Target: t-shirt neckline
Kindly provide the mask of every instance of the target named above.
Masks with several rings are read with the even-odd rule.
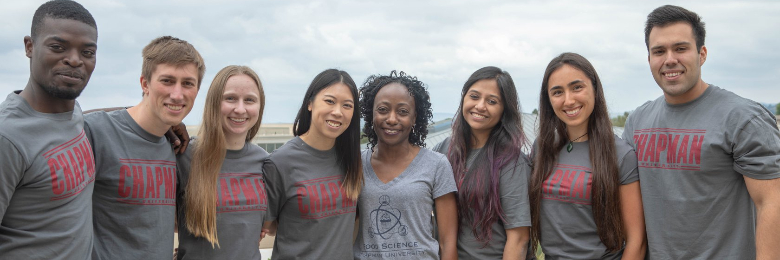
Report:
[[[372,153],[371,149],[367,149],[363,156],[367,158],[363,162],[367,164],[366,166],[370,173],[369,175],[364,172],[364,177],[368,176],[369,179],[373,182],[379,187],[384,190],[389,188],[393,186],[405,178],[410,174],[410,169],[414,168],[419,162],[423,156],[427,149],[421,147],[420,150],[412,161],[402,172],[402,173],[386,183],[382,182],[377,176],[370,159]]]

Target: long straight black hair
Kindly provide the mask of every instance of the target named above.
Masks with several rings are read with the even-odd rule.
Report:
[[[602,85],[595,69],[589,61],[579,54],[573,53],[563,53],[550,61],[545,71],[540,93],[539,110],[539,134],[535,153],[534,166],[529,189],[529,196],[532,220],[532,226],[531,237],[532,245],[539,242],[542,233],[539,228],[542,193],[542,186],[552,172],[561,150],[570,140],[565,123],[557,117],[550,101],[548,91],[549,79],[552,73],[564,66],[568,65],[583,72],[591,81],[594,91],[595,100],[593,111],[588,120],[587,130],[589,141],[589,154],[592,167],[592,180],[591,199],[592,211],[600,240],[610,252],[614,252],[622,248],[626,237],[624,231],[620,208],[619,183],[617,160],[614,135],[605,100]]]
[[[353,114],[348,127],[343,133],[336,138],[335,145],[335,150],[338,163],[346,173],[345,179],[342,185],[348,197],[353,200],[357,199],[363,184],[362,164],[360,156],[360,126],[359,122],[360,114],[360,105],[358,91],[355,83],[351,77],[347,72],[335,69],[329,69],[320,73],[314,78],[306,92],[301,106],[294,122],[293,132],[296,137],[304,134],[309,131],[311,124],[312,116],[312,112],[308,110],[308,107],[320,91],[337,83],[342,83],[349,87],[354,101]]]
[[[522,153],[521,148],[527,143],[522,126],[522,118],[516,89],[510,74],[496,67],[488,66],[475,71],[464,84],[461,95],[461,101],[452,126],[452,137],[447,152],[447,157],[452,166],[455,177],[459,184],[457,196],[458,208],[458,222],[467,224],[478,241],[486,245],[491,239],[492,235],[491,225],[497,221],[503,220],[504,212],[501,206],[499,186],[500,172],[502,168],[513,165]],[[467,155],[473,148],[475,138],[472,130],[466,121],[462,112],[463,104],[469,89],[479,80],[496,80],[504,107],[500,121],[492,129],[485,145],[470,168],[466,168]]]

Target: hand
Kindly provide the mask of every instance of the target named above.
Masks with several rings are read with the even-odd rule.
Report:
[[[185,151],[190,141],[190,138],[187,131],[184,123],[180,123],[179,125],[173,126],[169,129],[169,131],[165,133],[166,138],[170,141],[174,150],[175,154],[183,154]]]

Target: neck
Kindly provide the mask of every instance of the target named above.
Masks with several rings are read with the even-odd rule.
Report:
[[[156,136],[163,136],[172,126],[163,123],[155,119],[151,112],[151,108],[143,101],[137,105],[127,109],[127,111],[135,122],[143,129],[148,132]]]
[[[471,149],[478,149],[484,147],[488,139],[490,134],[490,130],[486,130],[484,131],[476,132],[472,131]]]
[[[680,95],[676,96],[671,96],[664,93],[664,96],[667,103],[674,105],[687,103],[692,101],[696,99],[702,95],[706,90],[710,84],[705,83],[701,78],[696,84],[696,85],[686,92]]]
[[[332,149],[335,145],[335,139],[325,138],[318,138],[311,135],[309,131],[300,136],[303,141],[308,145],[318,150],[324,151]]]
[[[60,113],[74,111],[75,100],[62,99],[53,97],[44,91],[41,87],[34,84],[30,78],[27,85],[19,95],[21,97],[36,111],[43,113]]]
[[[419,151],[420,147],[415,146],[408,142],[404,142],[397,145],[388,145],[380,143],[377,144],[372,156],[376,159],[385,162],[402,161],[406,159],[410,156],[417,154],[415,151]]]
[[[247,133],[242,134],[244,135],[236,134],[231,135],[227,134],[225,135],[226,147],[229,150],[239,150],[243,148],[246,142],[246,135]]]
[[[587,129],[587,124],[584,124],[584,125],[576,127],[571,127],[567,126],[567,132],[569,140],[570,141],[579,142],[583,142],[588,140]],[[578,139],[575,141],[573,140]]]

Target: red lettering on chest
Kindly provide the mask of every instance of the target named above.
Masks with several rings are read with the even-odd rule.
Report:
[[[71,197],[77,195],[90,184],[94,182],[95,169],[92,150],[91,146],[86,138],[84,131],[72,139],[42,154],[46,162],[49,169],[49,175],[52,186],[52,192],[53,196],[50,200],[59,200]]]
[[[639,167],[682,170],[691,170],[695,171],[700,169],[701,161],[701,150],[707,130],[690,129],[653,128],[647,129],[635,130],[633,137],[636,147],[637,156],[639,163]]]
[[[327,217],[355,212],[355,208],[356,202],[344,196],[344,192],[342,188],[341,176],[331,176],[312,180],[299,182],[295,184],[296,193],[298,208],[302,218],[311,219],[318,219]]]

